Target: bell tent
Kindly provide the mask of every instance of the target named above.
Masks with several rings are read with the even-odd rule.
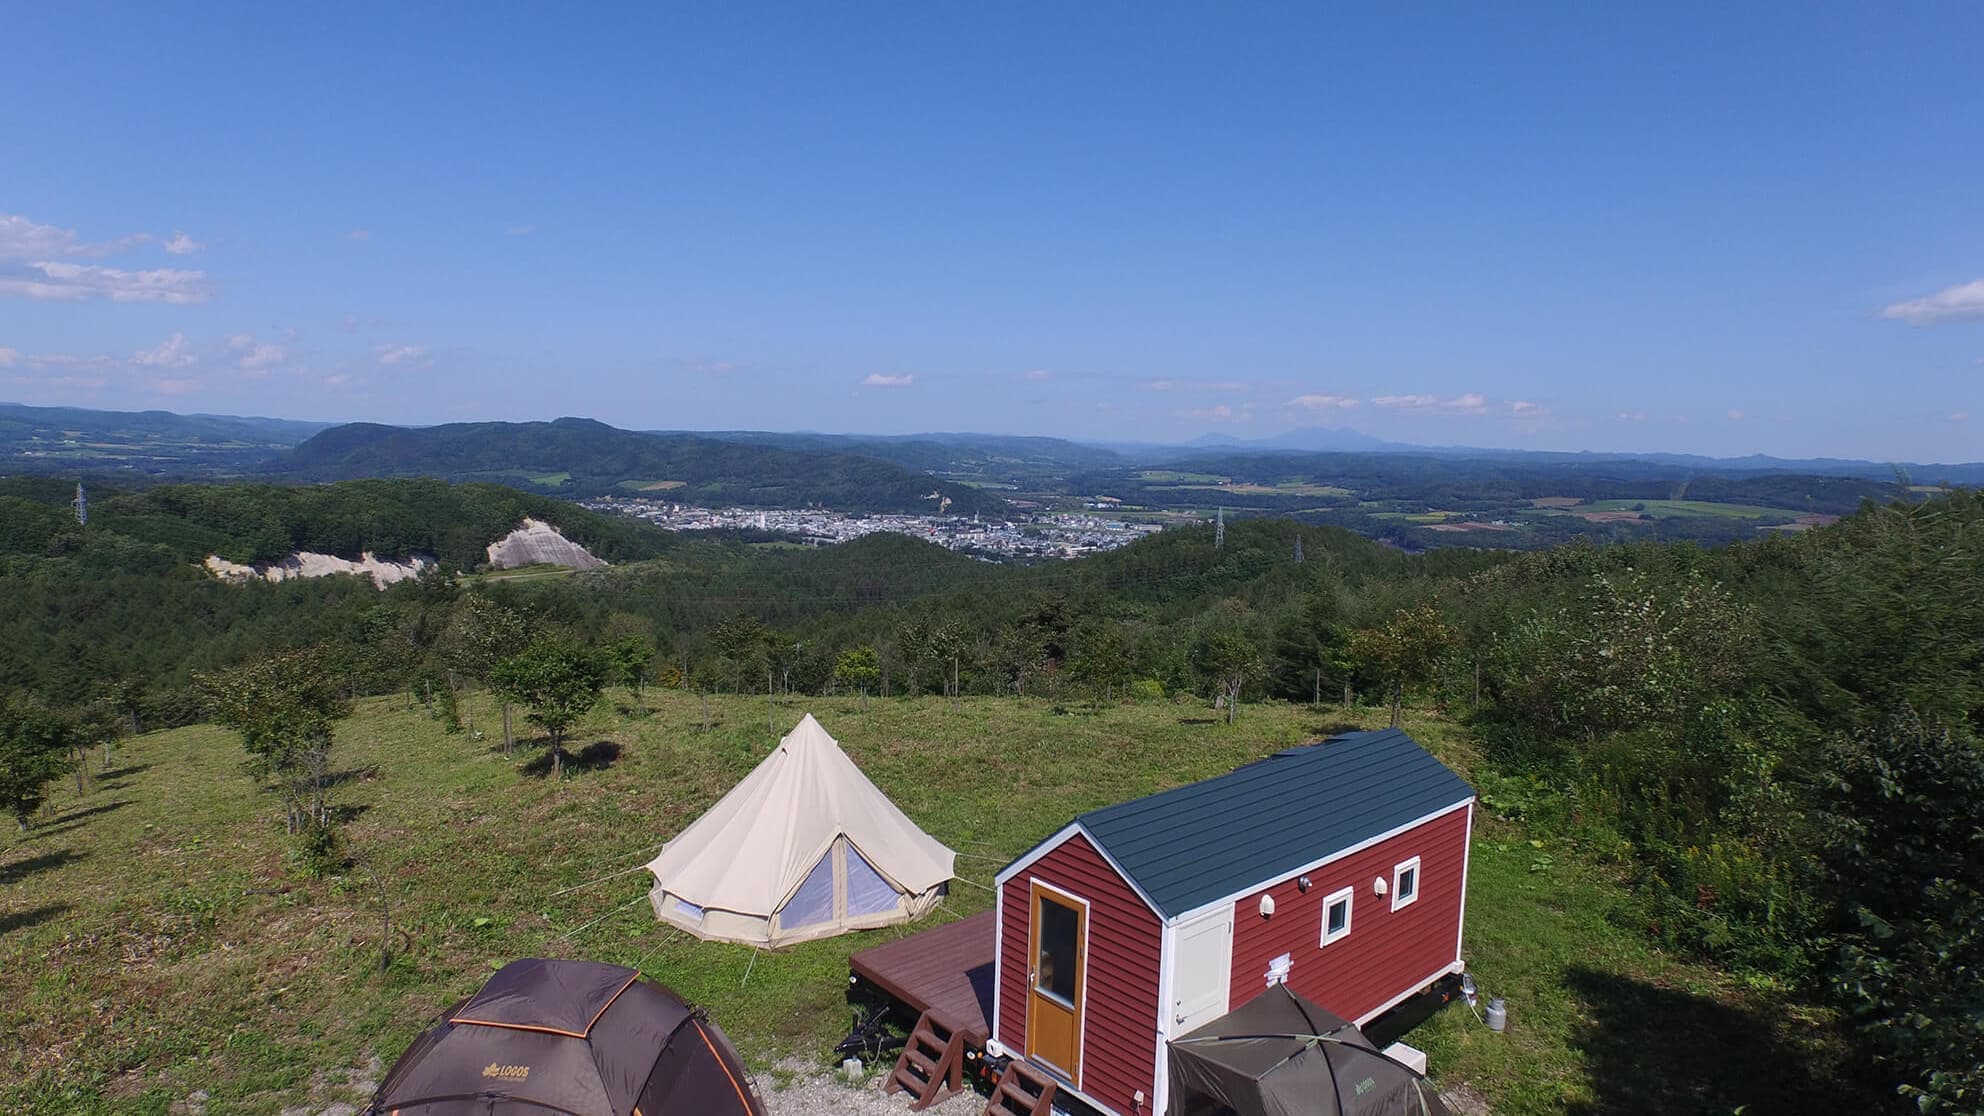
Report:
[[[921,830],[864,775],[809,713],[746,778],[675,838],[646,866],[656,879],[650,896],[657,918],[703,938],[772,947],[857,930],[907,922],[927,912],[943,894],[954,873],[954,852]]]
[[[1238,1116],[1448,1116],[1438,1095],[1417,1072],[1379,1052],[1357,1026],[1278,984],[1238,1008],[1169,1043],[1169,1116],[1206,1116],[1226,1112]]]
[[[530,959],[513,962],[496,973],[479,992],[448,1010],[436,1025],[417,1038],[386,1075],[367,1113],[378,1116],[764,1116],[736,1052],[721,1030],[665,987],[641,979],[635,969],[583,961]]]

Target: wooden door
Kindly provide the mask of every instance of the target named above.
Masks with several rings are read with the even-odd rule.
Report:
[[[1034,881],[1030,886],[1031,905],[1026,1040],[1026,1059],[1062,1076],[1071,1086],[1080,1087],[1088,912],[1086,901]]]

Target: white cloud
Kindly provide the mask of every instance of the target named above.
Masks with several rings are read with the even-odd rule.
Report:
[[[33,299],[75,301],[104,298],[114,302],[150,302],[180,305],[206,302],[210,296],[204,272],[171,268],[133,271],[95,265],[43,261],[29,264],[26,270],[40,273],[40,279],[21,274],[0,276],[0,293],[9,293]]]
[[[229,350],[238,354],[237,366],[246,371],[262,371],[285,360],[287,356],[287,349],[279,344],[259,342],[250,334],[236,334],[227,341]]]
[[[377,363],[383,366],[401,365],[422,368],[430,367],[433,361],[424,359],[429,350],[427,346],[404,344],[383,344],[375,347],[374,354]]]
[[[1929,325],[1937,322],[1969,319],[1984,320],[1984,279],[1978,279],[1967,283],[1956,285],[1926,297],[1892,304],[1882,309],[1880,316],[1885,319],[1903,321],[1915,326]]]
[[[1383,408],[1454,413],[1487,413],[1489,400],[1482,394],[1470,392],[1444,399],[1437,395],[1428,393],[1376,396],[1371,401],[1374,405]]]
[[[895,375],[887,375],[876,373],[871,373],[859,382],[864,386],[879,387],[904,387],[912,385],[916,378],[913,374]]]
[[[1315,410],[1348,409],[1359,405],[1360,401],[1353,397],[1331,394],[1304,394],[1289,400],[1286,406]]]
[[[182,394],[197,390],[201,386],[200,381],[186,378],[169,378],[156,381],[153,388],[160,394]]]
[[[355,228],[342,234],[342,239],[349,241],[361,242],[370,240],[371,234],[368,229],[360,228]]]
[[[10,367],[20,359],[20,355],[16,349],[0,347],[0,367]]]
[[[1954,422],[1964,422],[1968,420],[1970,414],[1966,411],[1957,411],[1949,414],[1949,421]]]
[[[1023,374],[1024,379],[1029,381],[1040,382],[1049,380],[1054,376],[1050,369],[1032,369]]]
[[[1642,411],[1622,411],[1617,416],[1617,420],[1623,422],[1642,422],[1646,421],[1647,417],[1646,413]]]
[[[1726,412],[1729,419],[1733,421],[1742,421],[1746,416],[1744,410],[1732,408]]]
[[[1244,405],[1238,409],[1223,404],[1207,408],[1198,408],[1182,410],[1175,412],[1182,417],[1203,419],[1226,422],[1248,422],[1253,418],[1250,406]]]
[[[0,260],[33,260],[56,256],[100,257],[123,252],[154,239],[149,233],[134,233],[105,242],[87,243],[81,240],[75,230],[40,224],[18,214],[0,214]]]
[[[186,340],[183,333],[176,332],[155,348],[134,354],[132,361],[141,366],[172,368],[181,368],[195,363],[197,358],[187,350]]]
[[[0,214],[0,260],[20,260],[75,253],[80,246],[75,231],[37,223],[17,214]]]
[[[1252,385],[1244,382],[1228,381],[1207,381],[1184,379],[1156,379],[1141,382],[1140,387],[1146,390],[1165,391],[1237,392],[1250,390]]]
[[[175,230],[173,236],[164,242],[162,246],[167,253],[175,255],[187,255],[195,253],[203,249],[206,245],[193,239],[183,231]]]
[[[504,230],[506,236],[517,237],[533,235],[537,227],[533,224],[519,224],[509,226]]]
[[[1549,413],[1547,409],[1534,402],[1522,400],[1516,400],[1509,403],[1510,414],[1520,417],[1541,417]]]

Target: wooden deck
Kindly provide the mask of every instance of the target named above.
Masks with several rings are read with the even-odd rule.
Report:
[[[982,1046],[990,1034],[995,956],[995,911],[987,911],[852,954],[849,964],[853,973],[920,1013],[929,1011],[950,1028],[963,1034],[971,1046]]]

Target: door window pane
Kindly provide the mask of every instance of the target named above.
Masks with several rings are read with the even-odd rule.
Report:
[[[1076,910],[1043,895],[1040,900],[1035,987],[1072,1004],[1075,998],[1078,960],[1078,935],[1080,916]]]

